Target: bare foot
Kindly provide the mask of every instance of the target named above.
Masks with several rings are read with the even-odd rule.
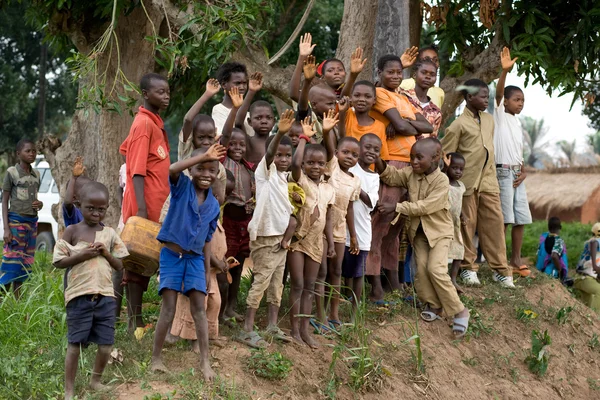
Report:
[[[301,337],[304,342],[307,345],[313,349],[317,349],[320,345],[319,344],[310,333],[301,333]]]
[[[191,343],[192,347],[191,348],[192,352],[196,353],[194,354],[198,354],[200,353],[200,349],[199,342],[198,340],[192,340]]]
[[[212,382],[216,376],[215,372],[212,369],[208,360],[205,361],[201,363],[201,368],[204,378],[206,382]]]
[[[157,372],[168,373],[169,371],[165,365],[163,363],[161,359],[158,359],[154,360],[154,358],[151,362],[151,366],[150,368],[152,372]]]
[[[227,344],[228,340],[226,337],[220,336],[215,338],[209,339],[209,345],[214,346],[220,348],[224,348]]]
[[[226,310],[224,313],[223,318],[226,319],[235,319],[235,321],[239,323],[244,321],[244,316],[241,315],[236,312],[231,310],[229,311]]]
[[[290,335],[294,342],[295,343],[302,346],[305,346],[306,343],[303,341],[299,333],[297,332],[291,332]]]
[[[111,387],[107,385],[104,385],[98,381],[98,382],[91,381],[89,385],[90,390],[95,391],[101,392],[105,392],[111,390]]]
[[[169,344],[175,344],[179,339],[179,337],[175,336],[169,332],[168,331],[166,338],[165,337],[165,342]]]
[[[453,284],[456,289],[458,294],[461,295],[459,294],[464,294],[464,290],[462,288],[456,281],[452,281]]]

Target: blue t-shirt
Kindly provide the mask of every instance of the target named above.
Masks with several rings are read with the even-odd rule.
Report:
[[[209,188],[204,202],[199,206],[195,188],[190,178],[181,172],[177,184],[170,184],[171,194],[170,206],[157,238],[160,242],[169,242],[177,244],[185,251],[190,251],[201,255],[206,242],[210,242],[217,225],[220,212],[219,204]]]
[[[73,205],[73,211],[71,215],[70,216],[68,210],[64,204],[62,205],[63,217],[65,227],[67,227],[71,225],[77,224],[82,221],[83,221],[83,217],[81,212],[78,208]]]

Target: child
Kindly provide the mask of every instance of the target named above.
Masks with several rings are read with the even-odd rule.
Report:
[[[4,232],[3,236],[4,244],[2,264],[0,268],[0,285],[7,289],[11,285],[15,298],[19,298],[21,284],[27,279],[34,261],[37,227],[37,213],[43,206],[42,202],[36,199],[40,184],[40,173],[30,165],[35,161],[37,153],[34,142],[27,139],[21,139],[17,144],[16,149],[17,157],[19,161],[15,166],[9,167],[5,176],[2,188],[2,216]]]
[[[115,312],[116,304],[112,281],[112,270],[122,270],[123,266],[121,259],[129,255],[125,245],[114,229],[102,225],[109,203],[108,189],[99,182],[89,182],[82,188],[80,198],[83,220],[66,228],[62,238],[55,246],[53,263],[56,268],[66,269],[64,291],[67,317],[68,345],[65,363],[65,399],[73,399],[75,380],[81,347],[85,347],[90,343],[96,343],[98,347],[90,384],[91,390],[102,390],[106,387],[101,384],[101,376],[109,360],[114,340],[116,316]]]
[[[560,278],[562,282],[567,278],[568,270],[567,251],[565,241],[560,237],[561,225],[561,220],[557,217],[551,217],[548,221],[548,231],[540,236],[540,240],[538,248],[537,259],[537,269],[556,278]]]
[[[302,126],[300,122],[298,121],[294,121],[290,129],[287,134],[287,135],[290,139],[292,143],[292,148],[294,153],[299,143],[299,136],[303,134]]]
[[[371,247],[372,228],[371,223],[371,213],[377,203],[379,196],[379,175],[371,171],[370,167],[380,155],[382,144],[381,140],[376,134],[368,133],[360,137],[360,150],[358,164],[348,170],[352,174],[360,179],[361,189],[359,199],[355,200],[353,204],[355,230],[359,250],[358,254],[351,254],[351,237],[349,229],[347,233],[346,244],[342,267],[342,275],[345,279],[345,286],[351,289],[352,293],[350,300],[355,310],[362,296],[363,278],[366,266],[366,259]]]
[[[599,252],[600,246],[600,223],[595,223],[592,228],[593,237],[585,243],[584,249],[577,267],[577,275],[574,281],[573,285],[576,296],[586,305],[596,311],[600,311],[600,265]]]
[[[429,61],[436,65],[436,72],[439,67],[438,51],[436,45],[432,45],[418,49],[418,54],[415,54],[416,47],[408,48],[401,57],[402,63],[404,69],[409,68],[416,61]],[[427,96],[431,99],[431,102],[441,109],[444,102],[445,96],[444,90],[434,84],[436,79],[434,79],[433,86],[429,87],[426,92]],[[409,79],[404,79],[400,85],[401,89],[408,90],[415,89],[416,85],[416,81],[414,77]]]
[[[235,257],[240,263],[240,267],[229,270],[233,281],[222,289],[221,295],[224,300],[222,304],[222,320],[234,319],[238,322],[242,322],[244,318],[235,311],[244,261],[250,254],[248,226],[255,207],[254,197],[255,193],[255,184],[253,167],[245,158],[247,146],[246,135],[243,130],[233,127],[237,112],[243,102],[243,98],[236,87],[232,87],[228,94],[232,102],[232,107],[224,127],[221,142],[227,149],[227,155],[222,161],[224,167],[234,175],[234,189],[226,198],[226,202],[223,212],[223,225],[227,239],[227,257]]]
[[[409,236],[411,241],[417,266],[415,280],[415,288],[421,301],[427,306],[421,313],[422,319],[429,323],[439,319],[443,308],[448,316],[453,316],[453,332],[456,338],[463,337],[468,329],[469,313],[460,300],[447,272],[448,249],[453,236],[453,228],[452,217],[449,211],[448,191],[449,179],[438,169],[441,153],[441,143],[433,138],[427,138],[417,142],[411,149],[411,167],[399,169],[384,163],[379,157],[375,165],[382,181],[389,185],[407,187],[411,201],[399,203],[395,205],[383,203],[378,206],[380,212],[396,216],[392,223],[396,223],[402,214],[409,216],[410,220]]]
[[[212,116],[217,130],[217,134],[221,135],[232,106],[232,100],[229,93],[232,88],[236,87],[240,95],[244,96],[248,88],[248,77],[247,70],[245,65],[237,62],[229,62],[220,66],[216,74],[217,79],[224,91],[224,95],[222,103],[215,105],[212,110]],[[254,132],[249,124],[245,121],[245,131],[248,136],[253,136]]]
[[[209,360],[208,347],[208,334],[205,307],[205,298],[210,267],[211,251],[210,242],[216,227],[219,215],[219,205],[210,188],[216,178],[218,170],[218,161],[225,153],[225,148],[217,144],[208,149],[199,148],[194,151],[191,158],[174,163],[169,169],[169,177],[171,185],[171,203],[167,215],[157,238],[164,245],[160,255],[160,280],[159,293],[162,297],[161,311],[156,327],[151,366],[152,371],[168,372],[163,362],[161,354],[165,338],[174,317],[178,291],[190,298],[190,306],[196,329],[200,353],[201,370],[205,380],[210,381],[214,376]],[[182,173],[186,168],[190,171],[191,179]],[[181,221],[187,221],[182,226]]]
[[[122,211],[124,224],[132,216],[138,216],[158,223],[162,206],[169,194],[168,173],[170,163],[169,154],[170,149],[163,121],[159,115],[160,111],[167,108],[170,100],[170,91],[167,79],[159,74],[151,73],[143,76],[139,85],[144,99],[144,105],[139,107],[139,111],[134,120],[128,136],[120,147],[120,153],[126,157],[127,180],[126,184],[128,189],[124,193]],[[142,302],[143,292],[148,289],[149,278],[124,269],[123,276],[123,282],[126,286],[127,302],[129,318],[129,332],[145,327],[142,317]]]
[[[466,106],[462,114],[452,122],[445,132],[442,142],[445,153],[458,152],[462,154],[466,161],[464,173],[462,180],[466,188],[462,206],[462,212],[467,223],[462,228],[462,235],[465,252],[461,275],[463,282],[468,285],[479,285],[477,274],[478,267],[475,263],[477,252],[472,240],[477,229],[483,253],[490,267],[494,270],[493,279],[506,288],[514,288],[512,274],[507,265],[503,218],[494,158],[494,145],[493,140],[494,126],[493,117],[483,111],[487,110],[489,91],[487,84],[477,79],[469,79],[460,88],[466,101]]]
[[[500,193],[500,197],[505,230],[511,225],[512,249],[510,264],[513,273],[525,277],[530,275],[530,271],[521,259],[521,251],[525,225],[532,222],[524,181],[526,175],[524,170],[523,155],[523,132],[520,121],[517,115],[522,111],[524,103],[524,94],[520,88],[513,86],[505,86],[506,76],[518,58],[511,59],[509,49],[504,47],[501,53],[502,72],[496,88],[494,119],[495,126],[494,141],[496,170]]]
[[[63,220],[65,228],[73,224],[77,224],[83,220],[81,212],[79,208],[79,202],[78,198],[80,194],[80,191],[83,186],[91,181],[89,178],[82,176],[85,171],[82,157],[77,156],[75,159],[72,170],[72,177],[68,181],[62,208],[63,216]]]
[[[452,260],[452,264],[450,276],[453,284],[460,295],[464,292],[458,284],[456,280],[459,272],[461,263],[464,256],[464,249],[461,232],[461,228],[464,219],[462,215],[462,200],[466,189],[464,185],[460,180],[462,176],[465,165],[465,158],[459,153],[451,153],[446,155],[444,160],[446,164],[446,173],[448,177],[450,185],[449,195],[450,213],[452,217],[454,230],[454,235],[449,247],[448,255],[448,259]]]
[[[257,192],[256,206],[253,217],[248,226],[250,237],[251,257],[254,265],[253,272],[254,280],[248,293],[247,300],[247,308],[244,329],[240,337],[241,341],[253,347],[261,347],[266,344],[254,330],[254,320],[263,295],[267,291],[268,315],[267,333],[276,339],[286,342],[291,341],[277,325],[278,314],[283,290],[282,278],[284,273],[287,249],[281,245],[292,213],[292,206],[289,199],[288,186],[288,170],[291,164],[292,156],[292,149],[291,142],[285,134],[289,131],[294,119],[294,114],[293,110],[287,110],[283,114],[279,123],[277,134],[267,139],[267,150],[265,156],[259,163],[255,173]]]
[[[442,114],[440,109],[431,99],[428,94],[430,89],[434,86],[437,76],[437,65],[429,59],[418,60],[415,66],[413,75],[415,84],[413,89],[405,90],[401,88],[402,93],[406,94],[411,102],[422,115],[426,118],[433,128],[432,134],[423,134],[418,138],[423,138],[432,136],[437,138],[442,119]]]
[[[332,207],[335,202],[335,192],[332,186],[324,180],[327,152],[322,145],[307,144],[315,133],[307,117],[303,122],[304,134],[300,136],[300,141],[292,162],[292,179],[300,185],[306,194],[306,204],[298,211],[298,227],[295,233],[295,239],[290,246],[287,260],[290,267],[291,281],[290,301],[291,337],[299,343],[305,343],[312,348],[318,347],[318,343],[309,333],[309,317],[312,307],[312,300],[315,288],[315,284],[322,260],[324,244],[323,233],[327,241],[327,254],[329,258],[335,256],[335,249],[333,243],[332,220]]]

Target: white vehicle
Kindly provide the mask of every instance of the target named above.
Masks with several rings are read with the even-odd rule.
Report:
[[[43,156],[37,156],[34,166],[40,173],[40,186],[38,194],[38,200],[42,201],[43,207],[38,213],[38,226],[36,246],[36,251],[43,251],[52,252],[58,236],[58,223],[51,214],[52,205],[59,203],[60,199],[58,186],[52,176],[49,164],[44,160]],[[0,235],[3,235],[3,223],[1,213],[0,214]]]

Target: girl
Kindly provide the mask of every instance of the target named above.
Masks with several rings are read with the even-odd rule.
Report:
[[[418,138],[423,138],[431,136],[437,137],[442,118],[442,114],[440,109],[431,99],[428,95],[428,90],[435,85],[437,74],[437,67],[435,63],[429,59],[418,60],[415,66],[413,76],[415,83],[414,89],[400,90],[406,94],[411,102],[423,115],[433,127],[433,132],[430,134],[424,134]]]
[[[403,68],[409,68],[415,61],[424,61],[426,60],[432,62],[436,67],[436,73],[439,68],[439,63],[437,47],[433,46],[430,46],[419,49],[417,54],[414,53],[415,47],[406,50],[402,57],[402,62]],[[439,87],[434,85],[437,78],[437,73],[432,85],[426,92],[436,106],[441,109],[445,98],[445,92]],[[410,78],[402,81],[401,88],[405,90],[415,89],[416,83],[415,78]]]
[[[449,195],[450,211],[453,220],[454,230],[454,238],[451,243],[448,252],[448,259],[452,259],[451,278],[452,282],[459,294],[463,293],[462,288],[458,285],[456,280],[459,272],[461,263],[464,256],[464,249],[461,232],[461,226],[464,219],[462,215],[462,198],[466,190],[465,185],[459,180],[462,176],[465,165],[465,158],[459,153],[448,153],[444,159],[446,166],[446,173],[449,179],[450,185]]]
[[[596,223],[592,228],[592,232],[594,236],[585,243],[584,249],[577,267],[577,277],[575,278],[573,286],[577,297],[585,304],[596,311],[600,311],[600,255],[598,251],[600,248],[600,223]]]

